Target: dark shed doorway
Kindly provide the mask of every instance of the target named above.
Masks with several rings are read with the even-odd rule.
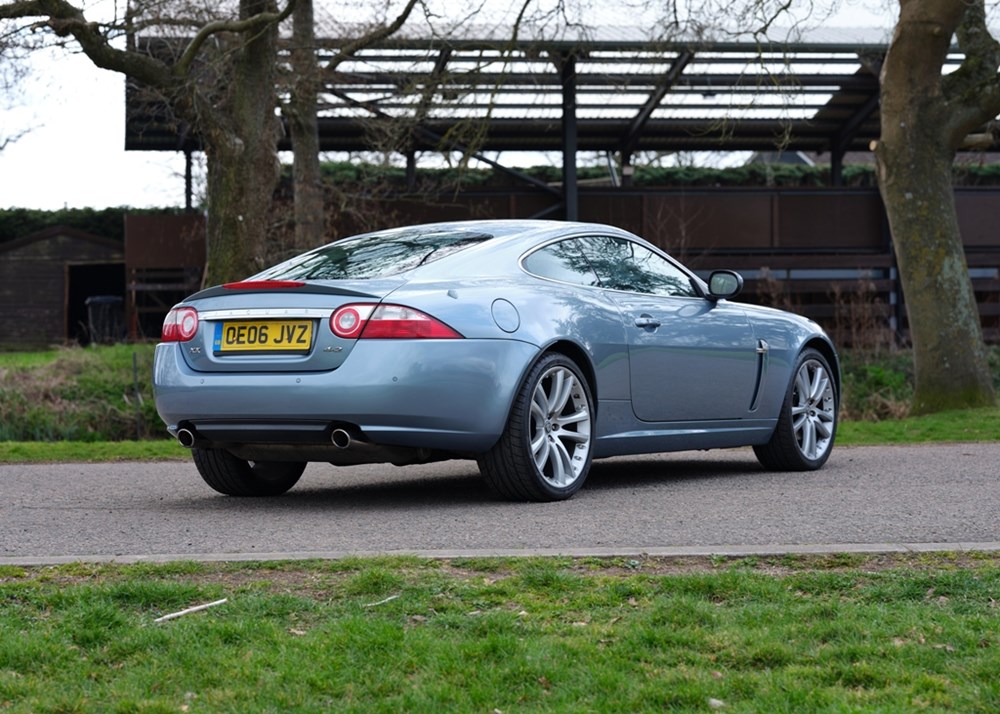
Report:
[[[123,262],[109,263],[66,264],[66,339],[86,345],[94,341],[103,342],[122,341],[126,336],[124,313],[124,299],[126,291],[125,267]],[[96,298],[88,305],[89,298]]]

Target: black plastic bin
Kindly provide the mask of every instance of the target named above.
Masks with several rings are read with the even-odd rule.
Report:
[[[123,301],[122,296],[100,295],[88,297],[85,301],[88,314],[88,329],[90,341],[94,343],[110,344],[123,340],[125,335]]]

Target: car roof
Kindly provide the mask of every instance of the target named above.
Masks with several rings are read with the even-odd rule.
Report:
[[[534,246],[544,244],[550,240],[577,235],[598,234],[625,237],[645,243],[642,239],[624,230],[604,224],[534,219],[503,219],[499,220],[472,220],[432,223],[403,227],[399,230],[414,230],[431,232],[446,231],[465,231],[490,235],[491,239],[430,263],[399,274],[403,278],[427,279],[455,277],[456,272],[470,275],[508,275],[521,272],[519,258]]]
[[[478,219],[435,222],[386,228],[366,233],[361,235],[374,235],[399,231],[423,231],[432,232],[454,230],[485,233],[500,238],[533,234],[551,233],[555,235],[571,232],[586,232],[590,231],[605,232],[612,232],[623,235],[632,235],[621,229],[610,225],[586,222],[543,219]]]

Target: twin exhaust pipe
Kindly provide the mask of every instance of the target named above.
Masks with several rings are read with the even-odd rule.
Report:
[[[349,449],[356,438],[348,430],[341,428],[335,428],[331,434],[331,441],[333,445],[339,449]],[[198,438],[192,429],[182,428],[177,431],[176,437],[181,446],[188,448],[194,448],[198,440]]]

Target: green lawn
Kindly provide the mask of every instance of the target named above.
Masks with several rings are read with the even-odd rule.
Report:
[[[190,460],[190,452],[173,440],[164,439],[143,441],[95,442],[61,441],[53,442],[0,442],[0,463],[52,462],[150,461],[155,460]]]
[[[0,711],[7,712],[538,712],[1000,712],[1000,611],[1000,562],[994,553],[975,556],[836,556],[761,560],[481,559],[434,561],[401,558],[265,564],[193,564],[0,568]],[[225,598],[226,603],[165,622],[155,622],[161,615]]]
[[[0,565],[0,714],[236,712],[839,712],[1000,712],[1000,553],[790,556],[774,558],[584,559],[551,558],[438,560],[369,558],[319,562],[104,565],[79,564],[31,568]],[[102,441],[99,428],[115,423],[120,433],[160,433],[145,382],[135,389],[135,364],[148,364],[149,353],[122,348],[0,358],[0,426],[14,433],[63,435],[47,439],[0,441],[0,463],[188,459],[188,452],[171,440]],[[914,418],[842,421],[839,445],[983,441],[1000,439],[1000,408]],[[880,391],[906,381],[891,364],[852,382],[852,392],[874,395],[872,403],[898,412],[899,392],[890,400]],[[160,616],[224,598],[226,603],[158,624]],[[853,413],[878,415],[861,398]],[[95,404],[110,410],[95,427]]]

